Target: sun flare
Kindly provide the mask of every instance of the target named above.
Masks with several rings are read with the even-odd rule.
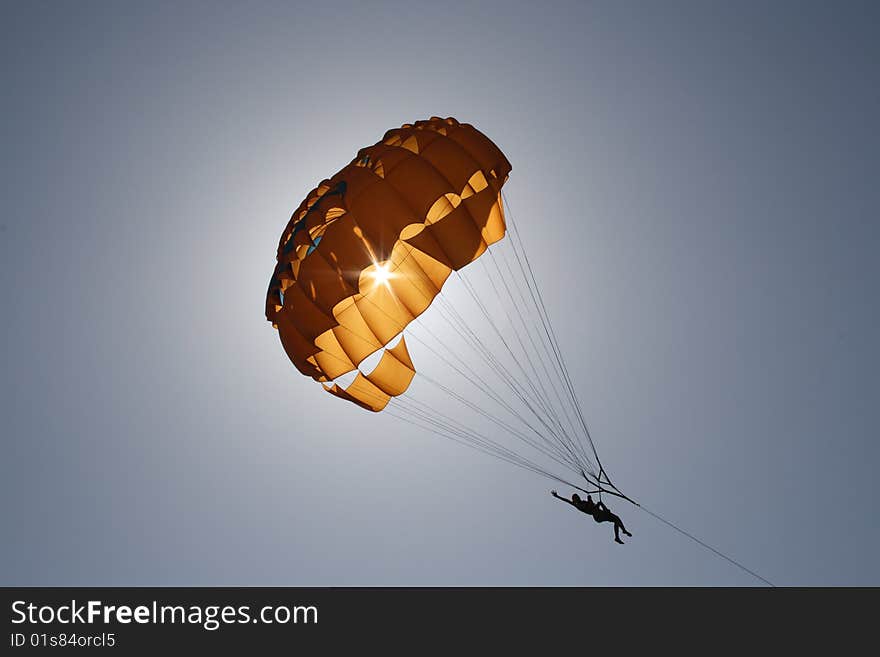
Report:
[[[383,265],[377,263],[375,270],[372,275],[375,285],[384,285],[388,286],[389,282],[393,275],[390,269],[390,265],[387,263]]]

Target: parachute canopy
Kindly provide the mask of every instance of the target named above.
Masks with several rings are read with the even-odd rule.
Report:
[[[378,143],[360,150],[352,162],[310,192],[291,217],[279,241],[276,266],[267,290],[266,317],[278,330],[284,350],[299,371],[322,383],[327,391],[377,413],[407,389],[416,371],[403,338],[390,348],[396,337],[433,302],[451,273],[474,261],[506,233],[501,191],[512,167],[498,147],[474,127],[451,118],[431,118],[388,131]],[[359,373],[347,387],[341,387],[332,380],[356,370],[365,359],[381,351],[378,365],[368,374]]]

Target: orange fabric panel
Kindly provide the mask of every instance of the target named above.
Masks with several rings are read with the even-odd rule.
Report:
[[[378,412],[384,409],[392,397],[385,393],[375,385],[368,380],[363,374],[359,373],[355,379],[347,388],[343,389],[335,384],[329,388],[324,387],[327,391],[336,396],[353,402],[366,409],[374,412]]]
[[[415,374],[415,370],[411,360],[403,336],[399,343],[391,349],[386,349],[375,369],[369,374],[364,377],[390,396],[398,396],[407,390]]]
[[[443,172],[444,177],[448,180],[452,189],[460,191],[474,171],[480,168],[479,164],[461,144],[448,138],[439,138],[425,148],[420,155],[429,162],[439,171]]]

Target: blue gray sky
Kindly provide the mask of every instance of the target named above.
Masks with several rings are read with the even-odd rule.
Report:
[[[879,585],[880,526],[874,506],[878,457],[878,129],[877,3],[746,2],[188,3],[5,2],[2,9],[2,217],[0,227],[3,356],[0,583],[12,585],[750,585],[758,582],[634,508],[616,506],[636,536],[624,547],[611,543],[609,531],[548,497],[549,481],[338,401],[294,370],[262,312],[280,230],[305,193],[393,126],[439,114],[475,124],[505,151],[514,168],[506,188],[603,461],[623,490],[779,585]]]

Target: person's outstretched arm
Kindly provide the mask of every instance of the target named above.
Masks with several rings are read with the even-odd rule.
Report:
[[[551,495],[558,499],[567,503],[573,505],[573,502],[572,502],[566,498],[559,496],[555,490],[551,490]]]

